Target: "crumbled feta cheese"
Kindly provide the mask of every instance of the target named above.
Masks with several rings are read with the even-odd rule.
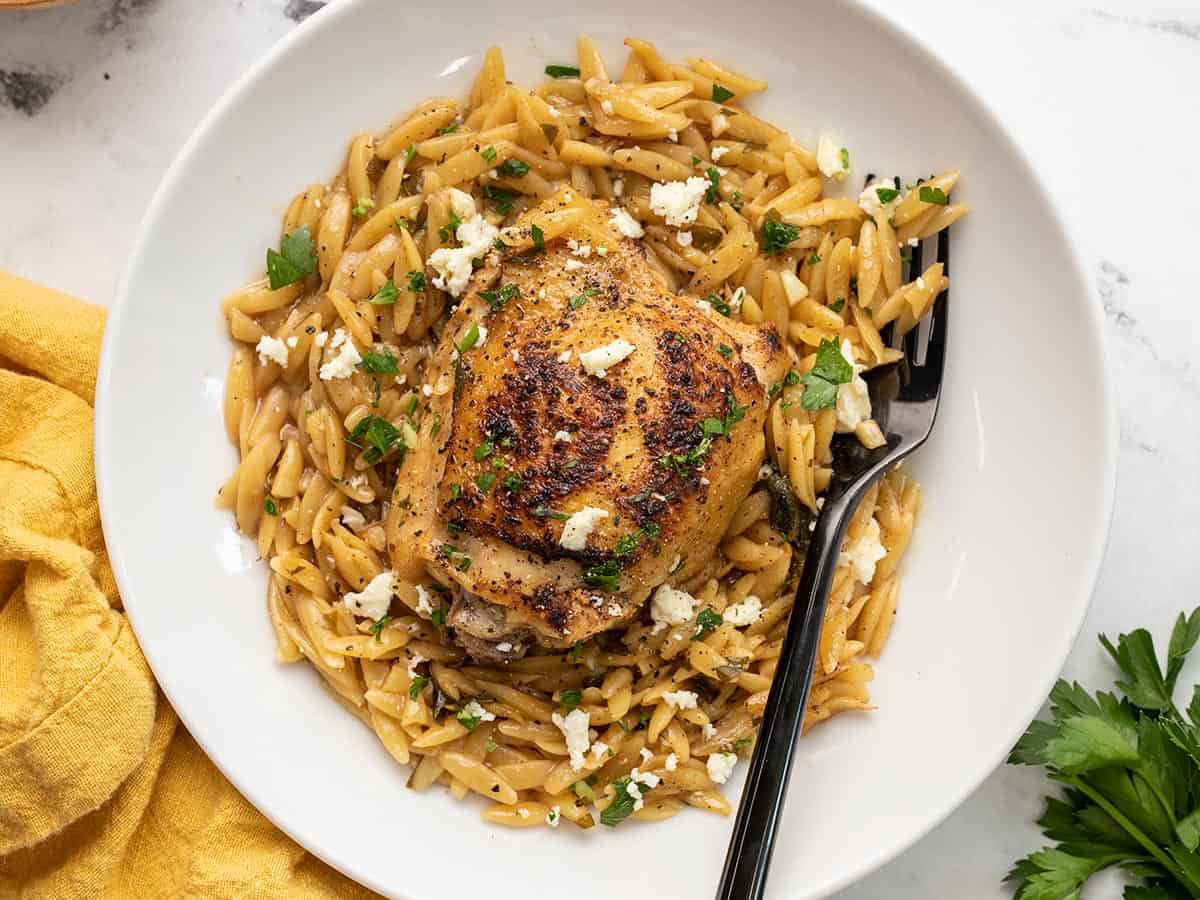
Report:
[[[710,156],[714,163],[718,162],[731,148],[724,146],[714,146],[711,150]]]
[[[366,526],[366,519],[361,512],[349,506],[343,505],[340,511],[340,520],[351,529],[357,529]]]
[[[347,335],[344,329],[337,329],[330,344],[331,349],[336,349],[346,342]]]
[[[416,611],[419,615],[432,616],[433,612],[433,608],[430,599],[430,595],[426,588],[422,585],[418,584],[416,590],[418,598]]]
[[[563,734],[568,750],[571,766],[574,771],[582,770],[585,760],[585,755],[589,746],[589,738],[588,734],[590,714],[582,709],[576,708],[565,717],[557,713],[552,713],[552,721]]]
[[[703,737],[707,740],[712,739],[716,733],[716,727],[710,723],[706,723],[702,728]]]
[[[555,805],[547,812],[545,820],[548,825],[553,828],[557,828],[561,819],[561,809],[560,805]]]
[[[580,353],[580,361],[584,369],[590,374],[603,378],[607,371],[622,361],[635,351],[635,347],[632,343],[620,338],[605,345]]]
[[[609,115],[614,115],[614,108],[612,103],[609,99],[605,99],[601,101],[601,107],[604,112]]]
[[[710,127],[711,133],[714,138],[718,137],[729,128],[727,116],[722,113],[718,113],[713,116],[710,121]]]
[[[697,602],[695,598],[685,591],[674,588],[667,584],[659,586],[653,596],[651,604],[651,616],[656,625],[663,626],[682,624],[690,620]]]
[[[697,301],[697,305],[708,312],[712,312],[712,307],[710,302],[702,299]]]
[[[602,758],[610,749],[608,745],[603,742],[597,741],[591,745],[591,752],[594,757],[598,759]]]
[[[680,226],[689,224],[695,221],[701,202],[711,183],[705,178],[694,176],[684,181],[676,181],[652,184],[649,204],[653,212],[664,217],[667,225]]]
[[[809,293],[807,287],[791,269],[783,269],[779,274],[789,305],[793,306],[805,299]]]
[[[612,185],[614,196],[619,198],[623,195],[624,189],[624,182],[622,178],[617,178],[613,180]]]
[[[476,700],[471,700],[461,708],[461,712],[467,717],[477,719],[483,722],[493,721],[497,716],[487,710]]]
[[[578,256],[584,258],[590,257],[593,249],[590,244],[578,242],[574,239],[568,239],[567,244],[572,255]]]
[[[848,174],[849,170],[845,165],[843,160],[842,149],[834,140],[827,135],[823,135],[818,142],[817,155],[818,166],[822,174],[829,178],[834,178],[840,181],[845,179]]]
[[[674,753],[669,753],[665,762],[665,770],[669,772],[676,771],[678,764],[678,756]]]
[[[640,756],[643,763],[647,762],[648,760],[652,759],[654,754],[647,748],[643,747],[640,751]]]
[[[636,239],[644,236],[644,230],[641,224],[628,212],[624,208],[617,207],[612,209],[610,216],[610,223],[619,233],[627,237]],[[616,192],[616,184],[622,182],[614,182],[614,192]]]
[[[323,348],[327,343],[329,336],[327,332],[321,331],[315,336],[314,341],[315,345],[319,348]]]
[[[920,242],[919,238],[915,237],[908,238],[907,244],[911,247],[918,247]]]
[[[269,362],[274,362],[281,367],[286,367],[288,362],[288,347],[283,341],[265,334],[258,342],[256,348],[260,361],[264,366]]]
[[[294,335],[288,337],[285,342],[288,348],[292,349],[298,346],[298,337]]]
[[[706,765],[709,776],[716,784],[725,784],[735,768],[738,758],[735,753],[714,753],[707,758]]]
[[[649,772],[644,773],[639,771],[636,767],[630,772],[630,781],[639,783],[651,789],[657,787],[661,782],[661,778],[656,774]]]
[[[511,357],[514,362],[520,362],[520,351],[514,348],[511,352]]]
[[[480,347],[487,341],[488,331],[486,326],[481,323],[477,323],[478,337],[474,347]]]
[[[869,584],[874,576],[877,562],[887,555],[887,550],[880,541],[880,527],[876,518],[870,518],[863,532],[842,551],[839,557],[839,563],[851,565],[856,580],[864,584]]]
[[[571,434],[564,430],[560,430],[555,433],[553,438],[555,442],[562,442],[569,443],[573,441]]]
[[[886,204],[879,197],[877,189],[894,189],[894,182],[889,179],[875,179],[860,194],[858,200],[859,207],[869,216],[873,217],[886,208],[892,208],[899,200],[899,194]]]
[[[679,231],[676,236],[676,241],[679,246],[684,247],[691,246],[693,242],[693,234],[689,231]]]
[[[511,652],[513,648],[513,644],[507,641],[496,643],[495,649],[499,652],[504,653]]]
[[[663,694],[663,698],[669,706],[678,709],[688,709],[697,707],[698,699],[697,694],[693,692],[685,690],[678,691],[668,691]]]
[[[526,819],[530,818],[531,814],[529,810],[523,807],[517,808],[517,813],[522,819]]]
[[[603,257],[607,255],[608,251],[607,245],[600,244],[595,247],[595,251],[598,256]]]
[[[392,571],[385,571],[374,577],[360,592],[349,592],[344,595],[343,602],[347,609],[358,616],[378,620],[387,614],[391,601],[394,578]]]
[[[573,258],[566,260],[564,266],[565,270],[569,272],[579,270],[585,267],[585,263],[578,259]]]
[[[757,596],[749,595],[740,603],[726,608],[722,615],[724,621],[738,627],[752,625],[760,619],[762,614],[762,602]]]
[[[608,605],[607,614],[612,618],[619,618],[622,614],[623,611],[621,607],[618,603],[613,602]]]
[[[629,797],[634,800],[633,810],[636,812],[644,807],[644,801],[639,787],[637,782],[631,779],[626,786],[626,791]]]
[[[609,516],[608,511],[590,506],[585,506],[580,510],[574,513],[564,522],[559,544],[566,549],[576,551],[585,549],[588,537],[600,520]]]
[[[458,218],[463,223],[476,215],[476,208],[475,203],[471,195],[457,188],[450,188],[449,197],[451,210]]]
[[[465,289],[474,270],[472,261],[489,253],[500,230],[477,213],[460,223],[456,231],[456,236],[462,246],[455,248],[439,248],[430,255],[427,263],[438,273],[433,279],[434,286],[458,297]]]
[[[428,398],[432,396],[433,392],[433,388],[428,384],[424,384],[421,389],[424,396]]]
[[[560,353],[557,358],[559,362],[564,363],[569,363],[571,359],[572,353],[571,349],[567,349]]]
[[[331,346],[339,349],[337,355],[321,366],[319,370],[319,378],[325,380],[345,379],[353,375],[355,368],[362,360],[361,356],[352,340],[346,340],[345,331],[338,329]]]
[[[851,346],[848,340],[842,340],[841,353],[854,369],[854,376],[849,383],[839,385],[836,401],[837,422],[836,429],[839,433],[853,432],[860,422],[871,418],[871,405],[867,383],[859,376],[864,367],[855,363]]]

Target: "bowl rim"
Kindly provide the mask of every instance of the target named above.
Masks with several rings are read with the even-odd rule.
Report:
[[[1076,567],[1087,573],[1080,596],[1074,599],[1056,655],[1060,664],[1026,704],[1029,713],[1004,745],[989,755],[979,754],[978,770],[967,777],[946,807],[898,840],[864,853],[859,866],[825,882],[819,889],[824,897],[863,879],[912,847],[957,810],[1003,762],[1028,723],[1037,715],[1076,641],[1093,598],[1109,542],[1116,495],[1119,447],[1119,420],[1111,353],[1102,309],[1083,264],[1080,247],[1067,227],[1060,202],[1002,118],[975,87],[938,55],[900,17],[875,7],[869,0],[837,0],[858,15],[865,17],[888,38],[908,45],[915,55],[959,94],[1004,141],[1003,151],[1010,153],[1049,212],[1049,224],[1069,250],[1069,259],[1062,260],[1084,295],[1090,298],[1079,331],[1096,352],[1100,382],[1097,386],[1104,413],[1097,455],[1101,457],[1101,509],[1087,555]],[[109,452],[107,435],[114,401],[110,390],[116,345],[123,326],[133,273],[139,269],[151,233],[175,181],[191,162],[198,146],[229,107],[311,31],[324,28],[365,0],[333,0],[281,38],[230,85],[199,121],[164,173],[143,216],[113,294],[102,345],[97,379],[93,438],[97,491],[103,530],[115,579],[132,627],[137,634],[138,615],[124,586],[132,583],[117,528],[111,525],[110,499],[116,490],[109,482],[118,465]],[[162,662],[152,647],[140,645],[160,689],[199,746],[227,780],[276,827],[309,852],[349,878],[385,895],[394,895],[398,885],[383,884],[358,868],[352,860],[338,858],[273,814],[269,800],[223,765],[225,754],[199,736],[187,711],[178,707],[158,675]]]

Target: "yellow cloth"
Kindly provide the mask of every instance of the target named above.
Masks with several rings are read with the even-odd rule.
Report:
[[[293,843],[241,797],[200,750],[160,693],[121,608],[102,538],[92,459],[93,398],[104,310],[0,272],[0,897],[57,898],[112,897],[207,897],[267,898],[372,896]]]

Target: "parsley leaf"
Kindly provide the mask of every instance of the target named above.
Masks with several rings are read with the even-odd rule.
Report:
[[[530,166],[522,160],[513,158],[505,161],[496,168],[499,174],[510,177],[521,177],[529,172]]]
[[[843,169],[848,171],[850,168],[850,155],[848,149],[844,147],[842,147],[839,152],[839,156]]]
[[[370,630],[376,641],[381,642],[382,629],[391,621],[393,617],[389,615],[384,615],[371,625]]]
[[[715,82],[714,81],[711,96],[711,101],[718,103],[724,103],[735,96],[733,92]]]
[[[417,293],[425,291],[426,287],[426,278],[424,272],[415,270],[407,273],[407,277],[408,281],[407,288],[410,292]]]
[[[416,700],[424,688],[429,683],[430,677],[423,675],[416,675],[411,681],[409,689],[409,695],[411,699]]]
[[[459,129],[459,122],[453,122],[438,130],[438,135],[446,135],[454,133]]]
[[[632,554],[638,547],[643,539],[647,539],[653,542],[657,541],[661,533],[661,526],[655,523],[651,523],[626,536],[619,539],[614,549],[614,556],[623,557]]]
[[[314,273],[317,268],[317,253],[307,225],[302,225],[281,238],[279,253],[272,248],[267,250],[266,263],[270,288],[274,290],[301,280]]]
[[[944,191],[938,187],[932,187],[928,185],[921,185],[918,190],[918,196],[920,201],[938,205],[948,205],[948,197]]]
[[[691,639],[694,640],[700,640],[724,622],[722,615],[711,608],[705,608],[697,617],[697,621],[698,629]]]
[[[276,501],[270,494],[265,496],[263,505],[264,511],[267,515],[274,516],[278,516],[278,509]]]
[[[560,701],[564,706],[568,713],[572,711],[580,705],[583,696],[579,690],[565,690],[560,692]]]
[[[483,192],[485,196],[499,213],[506,215],[512,211],[514,207],[514,199],[516,195],[510,191],[490,185],[486,185]]]
[[[523,485],[523,481],[521,477],[515,474],[510,474],[503,479],[502,486],[511,493],[515,493],[519,491]]]
[[[579,77],[581,73],[578,67],[563,65],[547,65],[545,68],[545,74],[553,78]]]
[[[551,518],[560,521],[565,521],[570,518],[568,514],[554,510],[544,506],[538,506],[533,511],[534,516],[545,518]]]
[[[358,366],[362,371],[372,374],[399,374],[397,358],[387,351],[381,352],[368,352],[363,354]]]
[[[705,174],[711,185],[706,189],[705,196],[705,202],[711,204],[716,203],[719,198],[719,188],[721,176],[719,171],[714,167],[709,167],[705,169]]]
[[[882,204],[886,204],[899,197],[899,190],[894,188],[882,187],[876,187],[875,190],[877,197]]]
[[[634,797],[630,795],[628,788],[630,783],[630,777],[621,777],[610,783],[616,793],[614,799],[601,813],[601,824],[610,827],[615,827],[631,815],[634,811],[635,801]],[[638,788],[639,793],[647,789],[640,784]]]
[[[469,570],[472,562],[470,557],[458,550],[451,544],[443,543],[439,549],[440,554],[456,566],[457,570],[465,572]],[[445,606],[435,610],[431,618],[432,623],[440,627],[445,619]]]
[[[834,312],[840,313],[845,307],[845,298],[839,296],[833,303],[829,305],[829,309]]]
[[[611,591],[616,590],[619,584],[620,572],[620,565],[614,560],[609,560],[603,563],[585,568],[583,579],[587,585]]]
[[[365,216],[369,210],[375,207],[375,201],[369,197],[360,196],[357,201],[351,212],[354,217],[359,218]]]
[[[531,228],[531,238],[535,252],[545,252],[545,244],[544,233],[538,225],[532,223]]]
[[[381,289],[367,301],[374,305],[389,305],[394,304],[399,295],[399,291],[395,285],[393,280],[389,278]]]
[[[716,311],[727,317],[731,315],[732,309],[729,303],[724,300],[720,295],[712,294],[703,298],[703,301],[708,303]]]
[[[457,230],[462,223],[457,214],[451,209],[447,223],[438,229],[439,240],[443,243],[447,243],[456,236]]]
[[[777,218],[770,217],[764,220],[760,233],[760,244],[764,253],[771,254],[780,252],[799,237],[799,229]]]
[[[814,252],[808,257],[807,261],[809,265],[815,265],[821,262],[822,257],[818,253]]]
[[[494,443],[491,439],[487,439],[480,444],[474,449],[473,454],[474,460],[477,462],[481,461],[491,455],[494,451]]]
[[[801,398],[801,406],[810,411],[835,407],[839,385],[848,383],[853,379],[854,373],[853,366],[842,356],[837,340],[822,340],[818,349],[816,363],[811,371],[800,377],[800,383],[804,384],[805,390]]]
[[[358,422],[346,439],[348,443],[361,449],[365,448],[364,460],[371,464],[376,463],[393,448],[405,448],[401,432],[387,419],[374,415],[368,415]]]
[[[474,481],[481,492],[486,493],[491,489],[497,478],[497,474],[490,472],[486,472],[475,476]]]
[[[493,310],[499,310],[509,301],[520,297],[520,289],[517,284],[511,283],[503,286],[497,290],[487,290],[478,292],[478,296],[485,300]]]
[[[587,300],[591,297],[601,293],[599,289],[589,288],[568,300],[568,309],[575,310],[586,304]]]
[[[717,349],[720,354],[727,359],[731,359],[733,354],[732,348],[724,344],[719,344]]]
[[[487,163],[491,164],[495,163],[498,155],[495,146],[490,145],[479,151],[481,156]]]
[[[460,343],[456,345],[460,355],[465,353],[476,345],[479,339],[480,335],[479,327],[477,322],[472,322],[471,326],[466,333]]]
[[[468,704],[462,707],[457,711],[456,716],[457,721],[465,727],[468,731],[472,731],[482,722],[482,717],[477,715],[472,715],[467,709]]]

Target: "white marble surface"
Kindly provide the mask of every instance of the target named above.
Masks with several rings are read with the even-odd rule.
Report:
[[[1056,0],[977,4],[938,0],[876,0],[888,13],[924,35],[991,103],[1056,186],[1107,315],[1110,349],[1121,402],[1121,455],[1115,517],[1108,554],[1082,635],[1064,669],[1065,676],[1097,685],[1111,675],[1093,636],[1146,624],[1162,633],[1179,608],[1200,601],[1200,365],[1200,296],[1195,273],[1200,251],[1200,7],[1195,0],[1099,0],[1086,4]],[[83,0],[74,6],[33,13],[0,13],[0,268],[107,304],[142,213],[162,173],[197,121],[235,77],[318,3],[289,0]],[[947,821],[900,858],[839,896],[839,900],[1008,897],[999,881],[1011,861],[1039,844],[1034,826],[1044,782],[1036,772],[1002,767]],[[1091,898],[1117,896],[1115,881],[1090,891]],[[1030,466],[1038,465],[1036,437],[1030,441]],[[964,641],[974,638],[964,621]]]

